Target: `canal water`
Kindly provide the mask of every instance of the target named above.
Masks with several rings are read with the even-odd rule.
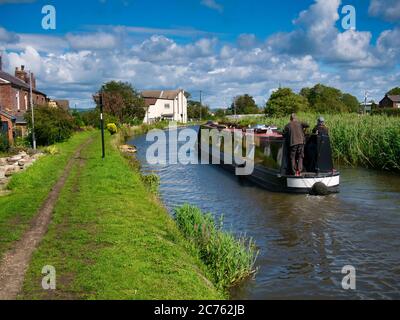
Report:
[[[146,142],[145,135],[128,142],[138,148],[137,158],[142,162],[144,172],[156,172],[161,178],[160,192],[163,201],[171,213],[176,206],[188,203],[193,204],[218,217],[223,215],[225,228],[238,235],[245,234],[254,239],[260,252],[257,262],[258,272],[255,278],[234,289],[231,297],[236,299],[400,299],[400,176],[387,173],[355,168],[342,168],[341,193],[324,197],[316,197],[305,195],[290,195],[269,192],[245,182],[217,166],[209,165],[149,165],[146,161],[146,150],[153,142]],[[342,285],[342,267],[352,265],[356,270],[356,290],[343,290]]]

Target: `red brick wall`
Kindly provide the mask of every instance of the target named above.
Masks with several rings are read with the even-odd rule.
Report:
[[[14,109],[15,98],[15,94],[11,84],[8,84],[4,85],[0,85],[0,105],[4,111],[11,113],[13,113]]]
[[[14,115],[24,115],[26,111],[25,99],[25,95],[27,95],[28,110],[30,106],[29,95],[29,91],[27,90],[15,88],[10,85],[12,84],[7,84],[5,85],[0,85],[0,105],[3,109],[5,111]],[[33,93],[33,101],[34,105],[39,105],[41,106],[46,105],[46,99],[44,95],[36,93]],[[20,97],[20,110],[18,111],[16,95],[19,90]]]

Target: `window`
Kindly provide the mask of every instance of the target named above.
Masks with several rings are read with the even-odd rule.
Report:
[[[19,91],[17,91],[16,96],[16,98],[17,110],[20,111],[20,95]]]
[[[397,108],[400,109],[400,103],[397,103]]]
[[[164,105],[165,109],[170,109],[170,104],[166,104]]]
[[[24,96],[25,102],[25,109],[28,110],[28,96],[26,92],[25,94],[25,98]]]

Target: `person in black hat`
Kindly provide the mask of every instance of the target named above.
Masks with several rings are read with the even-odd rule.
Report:
[[[329,136],[329,130],[327,126],[326,128],[325,121],[324,117],[320,116],[317,120],[317,124],[316,127],[312,130],[313,134],[316,134],[321,136],[326,135],[324,136]]]

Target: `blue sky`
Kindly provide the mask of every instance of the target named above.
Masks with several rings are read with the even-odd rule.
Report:
[[[102,82],[114,79],[131,82],[137,89],[180,87],[194,93],[202,90],[206,92],[206,102],[212,107],[225,107],[236,94],[251,93],[261,106],[279,84],[299,90],[305,85],[310,86],[320,82],[351,92],[361,99],[365,90],[369,90],[371,98],[378,100],[392,86],[399,85],[400,31],[400,0],[282,0],[278,1],[234,0],[114,0],[56,1],[0,0],[0,49],[3,53],[4,68],[10,71],[21,63],[36,72],[40,88],[51,96],[69,99],[80,107],[91,107],[90,95]],[[42,7],[48,4],[54,5],[57,11],[57,30],[45,30],[41,28]],[[344,5],[352,5],[356,10],[356,30],[344,30],[341,25],[341,10]]]

